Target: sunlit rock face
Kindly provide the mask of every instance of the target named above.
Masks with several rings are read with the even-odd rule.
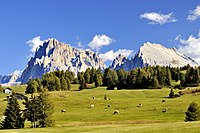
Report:
[[[88,68],[90,68],[101,69],[101,70],[105,69],[105,65],[102,60],[97,53],[94,52],[90,50],[84,50],[78,49],[73,47],[68,44],[66,44],[59,42],[55,39],[50,39],[46,41],[45,41],[43,45],[39,47],[35,53],[35,57],[31,58],[27,65],[27,67],[23,72],[21,78],[22,83],[27,83],[28,80],[34,78],[41,78],[43,74],[49,72],[57,70],[67,70],[71,71],[75,73],[84,71]]]
[[[124,59],[123,57],[123,61],[121,58],[121,63],[119,59],[115,59],[119,61],[116,61],[112,63],[116,65],[112,65],[113,67],[113,69],[118,69],[123,68],[126,70],[131,70],[131,69],[139,67],[140,68],[147,66],[154,66],[158,65],[161,66],[180,67],[190,64],[192,66],[198,66],[198,63],[194,61],[194,60],[187,56],[178,52],[175,48],[167,48],[159,44],[154,44],[147,42],[142,45],[139,50],[134,57],[135,58],[129,59]]]

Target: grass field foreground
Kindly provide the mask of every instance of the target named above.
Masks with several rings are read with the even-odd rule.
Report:
[[[54,111],[55,111],[52,117],[55,121],[56,126],[51,128],[30,129],[10,130],[1,130],[1,132],[59,132],[117,132],[175,132],[200,132],[200,122],[184,122],[185,113],[190,103],[194,101],[200,104],[200,93],[191,94],[187,94],[177,98],[171,99],[167,98],[170,91],[169,88],[146,90],[148,89],[136,90],[114,90],[108,91],[105,87],[101,87],[93,89],[86,89],[82,91],[77,91],[77,85],[73,85],[73,91],[60,91],[50,92],[52,101],[55,107]],[[7,104],[6,98],[6,94],[1,93],[0,96],[1,105],[0,112],[2,116]],[[17,92],[18,88],[22,94],[25,86],[12,88]],[[120,111],[116,115],[113,114],[116,110]],[[62,109],[66,110],[66,114],[61,112]],[[30,123],[26,122],[26,126],[28,127]],[[178,93],[178,90],[175,90],[175,93]],[[139,104],[142,104],[142,106],[138,107]],[[105,101],[105,94],[107,99]]]

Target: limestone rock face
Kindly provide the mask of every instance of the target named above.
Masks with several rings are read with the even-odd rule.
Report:
[[[110,68],[118,70],[116,69],[120,69],[120,65],[121,67],[125,62],[126,64],[127,59],[128,60],[124,55],[120,54],[119,55],[119,56],[114,59],[111,66],[110,67]]]
[[[167,48],[159,44],[154,44],[147,42],[142,45],[139,50],[134,57],[135,58],[124,60],[121,62],[116,63],[116,61],[112,63],[114,63],[116,67],[113,66],[113,69],[118,69],[123,68],[126,70],[131,70],[131,69],[139,67],[140,68],[147,66],[157,66],[155,65],[163,66],[178,67],[182,67],[188,64],[189,64],[192,66],[199,66],[197,65],[199,64],[189,57],[185,56],[185,55],[180,53],[174,48]]]
[[[101,70],[105,69],[105,65],[102,60],[103,59],[100,59],[98,54],[90,50],[81,50],[73,47],[67,44],[66,44],[59,42],[55,39],[50,39],[46,41],[45,41],[43,45],[39,47],[35,53],[35,56],[31,58],[27,65],[27,67],[23,72],[21,78],[22,83],[27,83],[28,80],[34,78],[41,78],[43,74],[49,72],[57,70],[68,70],[74,72],[76,75],[77,73],[78,72],[84,71],[88,68],[92,68],[93,67],[97,69],[101,69]]]

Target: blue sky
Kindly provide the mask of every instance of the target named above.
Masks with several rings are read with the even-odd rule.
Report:
[[[132,49],[134,53],[137,52],[140,46],[145,42],[159,43],[167,47],[175,47],[184,53],[200,62],[200,12],[200,0],[139,0],[27,0],[0,0],[0,43],[1,48],[0,57],[0,74],[3,75],[11,73],[16,70],[23,70],[26,66],[31,54],[31,49],[30,45],[31,39],[35,38],[41,40],[45,40],[49,38],[55,38],[59,41],[71,44],[72,46],[77,47],[81,44],[84,49],[89,48],[99,52],[103,56],[108,51],[107,55],[111,54],[116,56],[118,50],[120,49],[124,52],[129,50],[128,55]],[[99,41],[101,47],[95,47]],[[95,41],[95,35],[96,37],[96,44]]]

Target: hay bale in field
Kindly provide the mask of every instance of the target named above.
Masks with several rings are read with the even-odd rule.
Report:
[[[66,110],[64,109],[61,110],[62,113],[66,113]]]
[[[95,106],[96,105],[92,104],[91,103],[90,108],[94,108]]]
[[[143,106],[140,102],[137,106],[138,107],[142,107]]]
[[[119,112],[119,110],[115,110],[113,113],[113,115],[120,113]]]
[[[165,110],[164,108],[162,112],[167,112],[168,110],[166,107]]]

